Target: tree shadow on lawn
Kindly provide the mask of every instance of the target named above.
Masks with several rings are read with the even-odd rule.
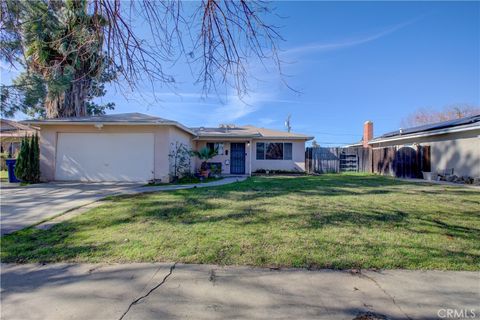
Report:
[[[28,228],[2,237],[2,250],[1,254],[3,263],[29,263],[33,262],[44,263],[74,261],[79,257],[108,255],[110,248],[116,244],[112,241],[108,241],[100,243],[78,244],[74,244],[70,243],[69,238],[79,227],[77,223],[64,222],[58,226],[63,231],[66,228],[70,231],[68,235],[58,236],[55,230],[41,230],[33,228]]]
[[[219,229],[224,224],[241,227],[249,225],[270,226],[277,229],[282,225],[287,225],[297,230],[319,230],[330,227],[352,228],[352,232],[359,228],[370,228],[374,233],[376,229],[387,232],[396,228],[409,232],[461,238],[470,241],[480,241],[480,231],[474,227],[462,226],[438,220],[436,217],[420,216],[409,209],[402,210],[390,207],[383,209],[367,208],[363,211],[348,204],[344,206],[335,205],[329,208],[320,208],[308,203],[302,203],[303,197],[358,196],[369,195],[382,196],[392,193],[407,193],[412,191],[404,186],[419,187],[406,182],[377,176],[327,175],[323,177],[296,177],[254,178],[241,183],[213,188],[182,190],[110,198],[103,208],[104,213],[96,215],[102,207],[94,209],[90,214],[93,218],[80,217],[55,226],[50,230],[29,229],[3,237],[2,257],[4,262],[55,261],[71,261],[81,257],[108,255],[109,249],[120,244],[114,241],[97,244],[76,246],[69,244],[69,240],[79,232],[86,232],[145,222],[166,223],[174,227],[181,225],[211,224]],[[278,199],[301,195],[300,199],[291,203],[293,210],[275,207]],[[464,214],[457,213],[459,220]],[[465,190],[465,194],[470,194],[471,190]]]
[[[427,244],[408,244],[376,242],[372,243],[366,242],[361,244],[351,243],[347,243],[331,240],[322,240],[317,249],[299,252],[295,258],[299,266],[311,269],[333,268],[334,269],[352,269],[379,268],[378,263],[382,264],[381,268],[394,269],[403,269],[401,268],[414,269],[431,269],[431,265],[437,265],[436,269],[478,270],[480,263],[480,254],[476,253],[452,250],[448,248],[437,248]],[[333,247],[335,252],[332,256],[329,262],[320,259],[315,256],[317,252],[324,250],[332,250]],[[321,265],[315,262],[319,260],[322,260]],[[363,256],[363,259],[359,259],[358,256]],[[382,262],[373,262],[378,259]],[[438,265],[443,265],[443,267],[438,267]]]

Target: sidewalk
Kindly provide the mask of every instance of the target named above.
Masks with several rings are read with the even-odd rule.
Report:
[[[208,265],[142,264],[96,264],[2,265],[1,278],[1,318],[7,320],[26,319],[196,319],[352,319],[367,312],[377,315],[377,319],[436,319],[448,309],[475,311],[477,320],[480,316],[480,272],[424,271],[412,271],[398,270],[357,272],[325,270],[312,271],[292,269],[277,270],[243,267],[224,267]]]

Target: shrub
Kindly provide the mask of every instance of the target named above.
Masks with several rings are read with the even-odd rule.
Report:
[[[191,161],[191,152],[185,144],[178,142],[174,142],[176,143],[171,143],[171,147],[169,155],[170,161],[170,182],[175,182],[181,177],[190,175]]]
[[[297,170],[275,170],[261,169],[257,169],[257,170],[253,172],[253,174],[258,175],[299,175],[303,175],[306,173],[305,172]]]
[[[10,158],[9,157],[9,154],[6,152],[2,153],[0,153],[0,170],[7,170],[6,163],[6,159]]]
[[[18,155],[16,164],[15,169],[15,174],[18,179],[24,182],[33,183],[39,182],[40,176],[39,145],[38,136],[36,133],[34,136],[28,137],[27,136],[23,138],[19,154]]]

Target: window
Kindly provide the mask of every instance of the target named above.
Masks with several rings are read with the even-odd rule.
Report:
[[[284,143],[284,155],[283,159],[286,160],[292,160],[292,143]]]
[[[272,143],[256,142],[256,160],[292,160],[292,143]]]
[[[265,143],[256,143],[256,159],[259,160],[263,160],[265,157]]]
[[[223,155],[224,153],[224,144],[222,143],[207,143],[207,148],[209,148],[209,150],[217,150],[218,155]]]
[[[282,160],[283,158],[283,143],[267,143],[266,146],[265,159],[270,160]]]

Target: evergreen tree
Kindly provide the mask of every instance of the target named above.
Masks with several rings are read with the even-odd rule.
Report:
[[[33,183],[38,183],[40,178],[39,157],[39,150],[38,135],[36,134],[30,137],[25,137],[22,141],[21,148],[17,160],[15,170],[15,174],[18,179],[24,182]]]
[[[26,182],[30,182],[31,180],[31,157],[32,159],[31,150],[31,138],[29,137],[27,137],[26,142],[26,153],[24,157],[25,158],[24,162],[25,166],[23,173],[23,178],[22,180]]]
[[[29,144],[26,135],[22,140],[20,151],[18,155],[15,167],[15,173],[16,177],[20,180],[24,180],[25,179],[25,175],[24,174],[26,170],[26,162],[28,155],[28,150]]]
[[[35,147],[34,142],[35,144],[35,140],[34,136],[31,136],[29,140],[28,160],[27,171],[27,181],[30,182],[35,182],[34,179],[35,156]]]
[[[33,143],[33,156],[32,177],[33,177],[32,181],[36,183],[40,181],[40,165],[39,156],[40,158],[39,140],[38,133],[35,133],[35,134],[32,139]]]

